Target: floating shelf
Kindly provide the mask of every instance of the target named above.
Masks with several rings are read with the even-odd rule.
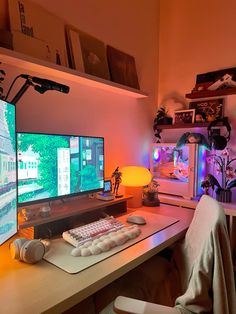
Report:
[[[206,127],[208,127],[209,123],[210,122],[201,122],[199,123],[185,123],[177,124],[163,125],[159,125],[158,124],[157,129],[172,129],[189,128]]]
[[[229,95],[236,94],[236,88],[229,88],[227,89],[218,90],[212,91],[208,90],[195,92],[190,93],[185,95],[186,98],[190,99],[205,98],[219,96],[224,96]]]
[[[149,96],[142,91],[107,80],[84,73],[59,65],[35,58],[15,51],[3,48],[0,48],[0,62],[14,66],[19,68],[23,68],[27,73],[27,70],[31,71],[35,71],[43,75],[48,75],[53,76],[71,81],[86,86],[90,86],[94,88],[97,88],[111,92],[124,95],[135,98],[145,98]]]

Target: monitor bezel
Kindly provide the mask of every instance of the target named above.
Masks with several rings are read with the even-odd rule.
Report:
[[[104,187],[105,173],[105,158],[104,154],[105,148],[105,144],[104,137],[100,136],[93,136],[89,135],[89,136],[85,135],[71,134],[51,133],[41,132],[17,131],[16,134],[16,141],[18,144],[18,134],[30,134],[59,136],[78,137],[86,138],[101,139],[103,140],[103,168],[104,166],[103,173],[103,187],[87,191],[82,191],[68,194],[50,197],[49,197],[42,199],[32,200],[24,202],[19,202],[18,199],[19,194],[18,191],[18,183],[17,186],[17,200],[18,208],[19,208],[32,205],[46,203],[50,203],[51,201],[62,200],[88,194],[92,194],[96,192],[103,191]],[[17,151],[17,175],[18,173],[18,149]]]
[[[18,232],[19,227],[18,214],[18,173],[17,168],[18,170],[17,155],[17,140],[16,123],[16,108],[15,104],[9,102],[2,99],[0,99],[0,102],[3,102],[14,107],[14,117],[15,141],[15,156],[16,160],[15,165],[15,177],[16,183],[15,181],[16,187],[16,208],[15,213],[16,229],[14,233],[13,233],[6,239],[2,242],[0,242],[0,246],[2,245],[14,237]]]

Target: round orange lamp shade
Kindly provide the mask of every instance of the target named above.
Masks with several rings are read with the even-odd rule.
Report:
[[[139,187],[147,185],[151,182],[152,176],[150,172],[147,168],[140,166],[126,166],[128,167],[123,167],[121,170],[122,176],[122,180],[121,185],[129,187]]]

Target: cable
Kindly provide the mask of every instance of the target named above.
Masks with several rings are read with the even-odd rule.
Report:
[[[17,79],[21,77],[21,75],[18,75],[13,81],[11,84],[5,97],[5,101],[7,101],[7,99],[11,90]]]
[[[68,86],[52,81],[49,80],[31,76],[26,74],[21,74],[16,77],[13,81],[5,97],[5,101],[8,101],[8,97],[13,86],[18,78],[23,78],[26,80],[25,82],[17,93],[9,103],[16,104],[22,96],[27,90],[30,86],[33,86],[35,90],[41,94],[44,94],[46,91],[51,90],[55,90],[64,93],[68,94],[70,89],[69,86]]]

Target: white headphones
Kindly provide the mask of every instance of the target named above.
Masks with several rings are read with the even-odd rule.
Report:
[[[13,259],[15,259],[28,263],[32,263],[30,264],[36,263],[41,260],[46,252],[48,251],[49,247],[49,243],[43,240],[28,240],[25,238],[19,238],[15,240],[10,244],[10,253]]]

